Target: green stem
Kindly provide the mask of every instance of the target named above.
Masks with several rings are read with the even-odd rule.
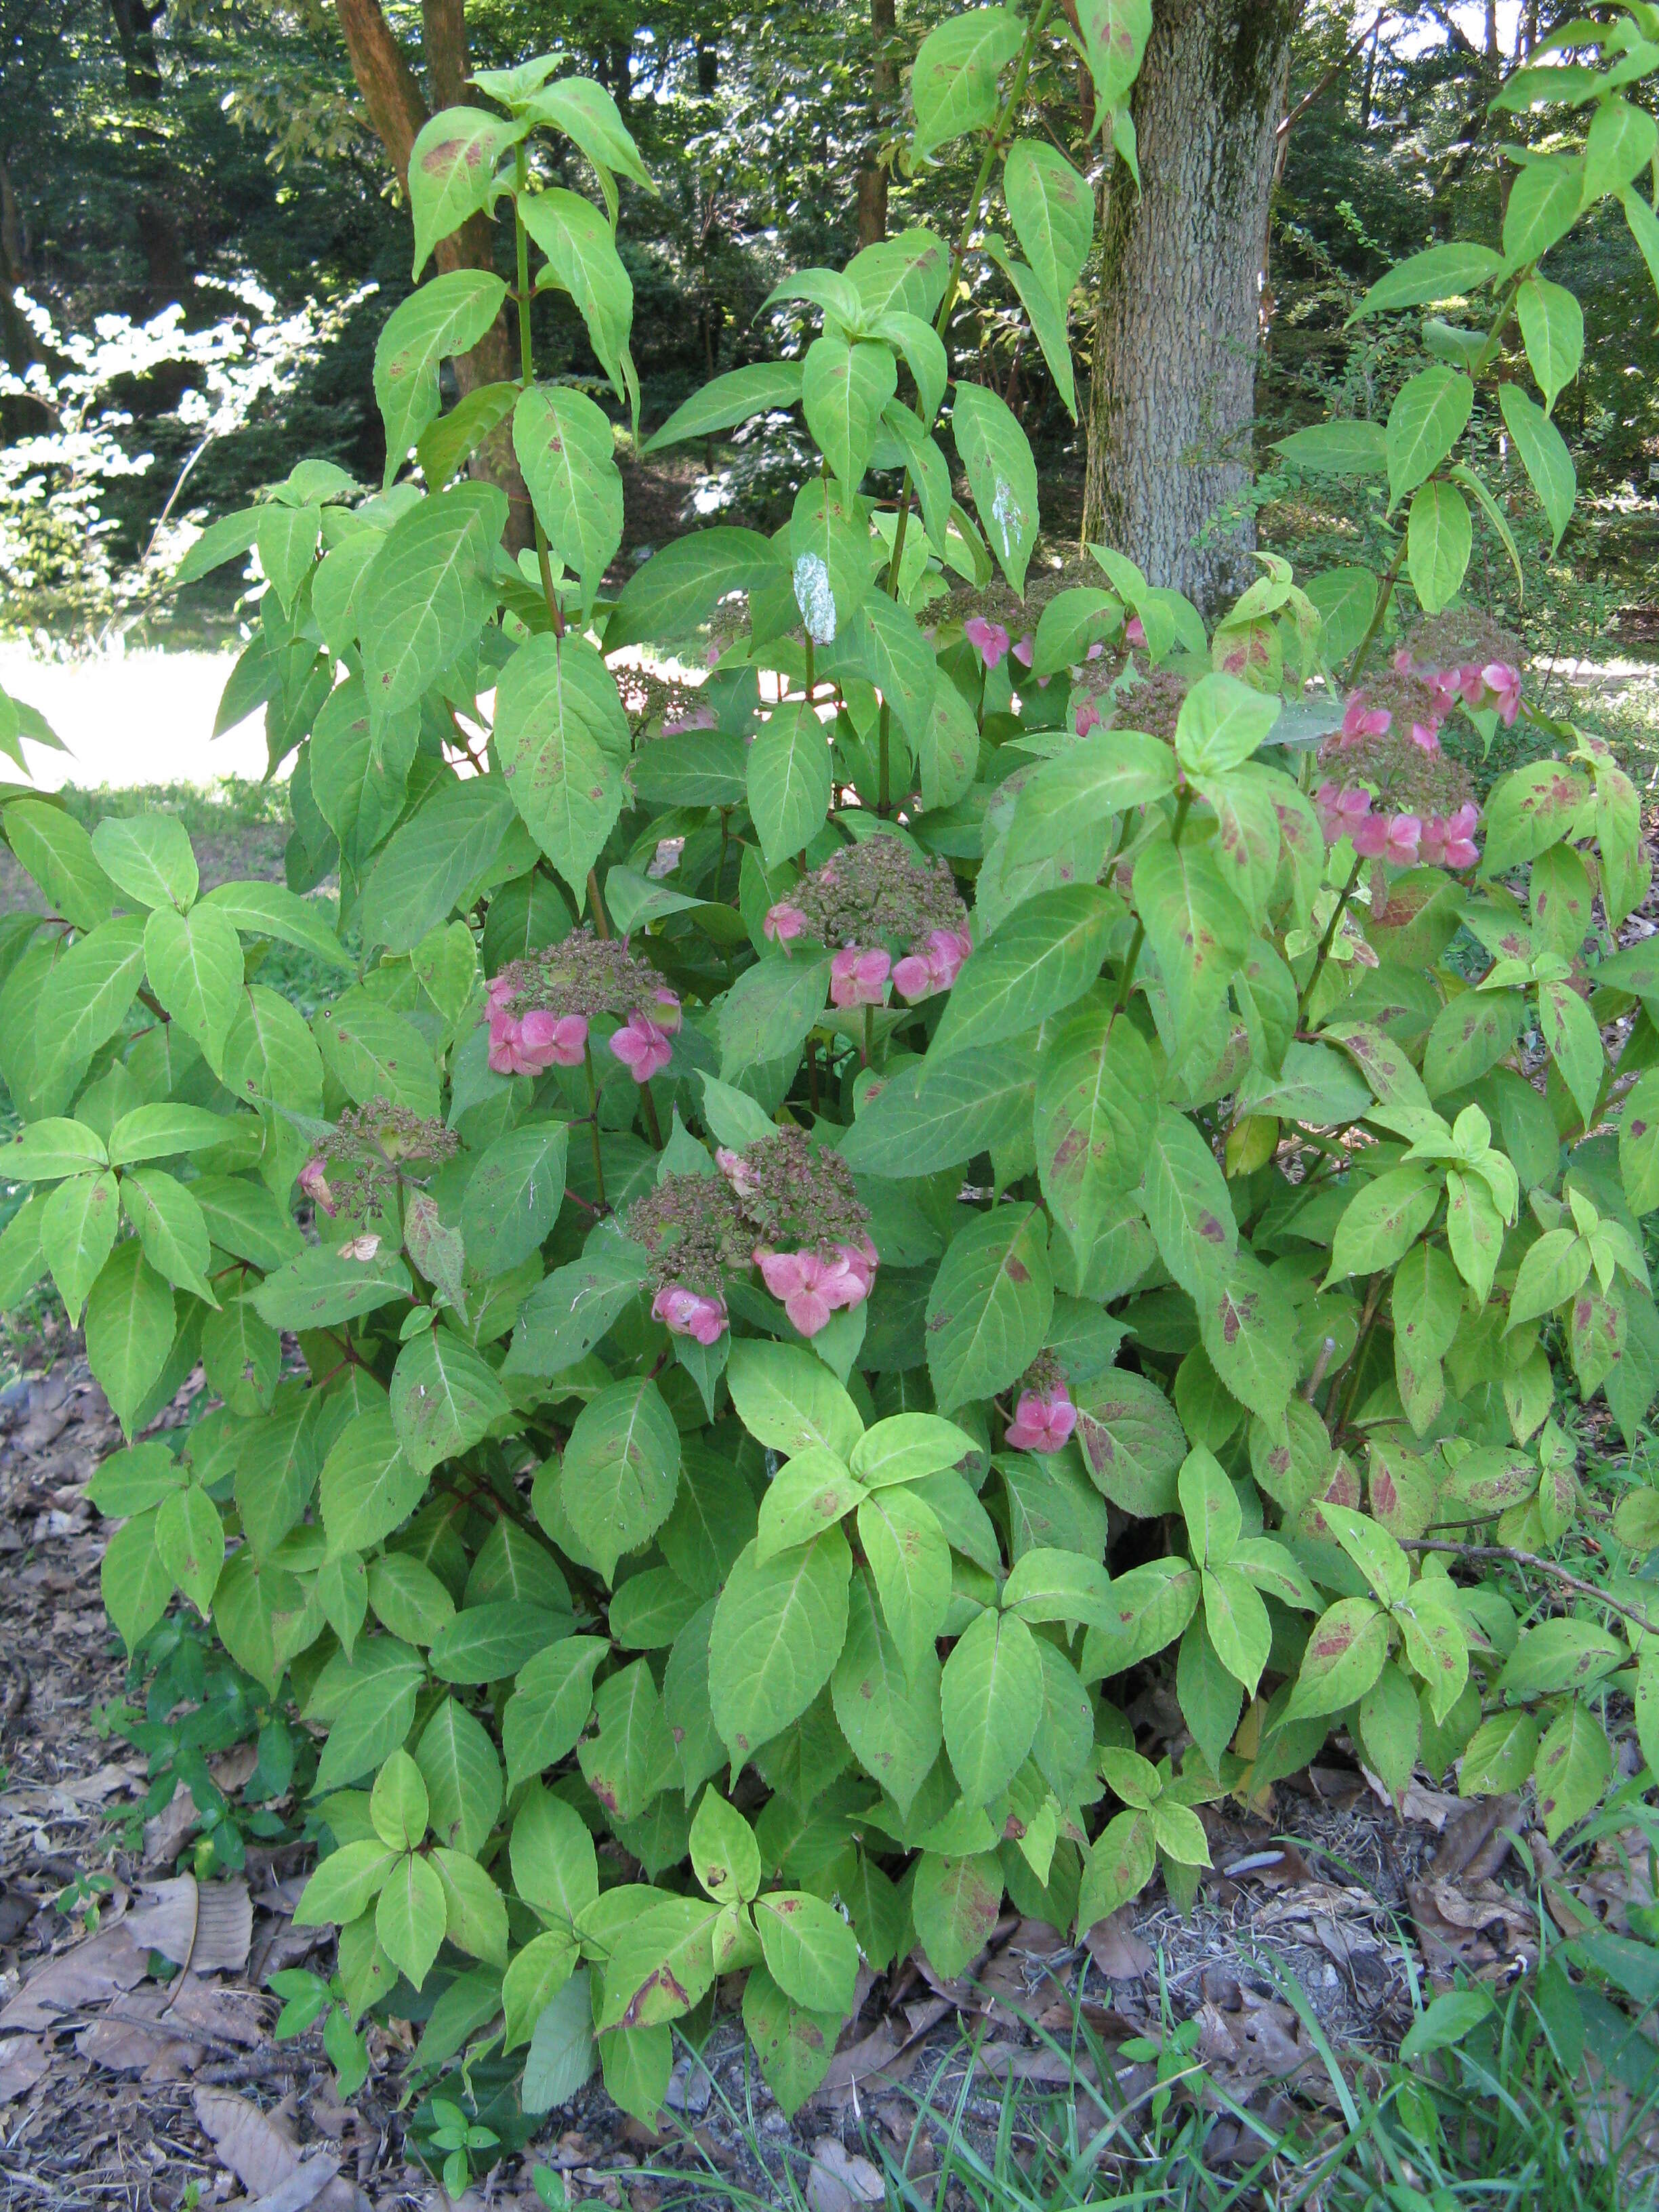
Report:
[[[1347,883],[1341,891],[1317,949],[1315,965],[1297,1002],[1297,1027],[1300,1026],[1328,955],[1344,914],[1357,885],[1363,864],[1363,857],[1357,855]]]
[[[663,1151],[664,1146],[659,1119],[648,1082],[641,1085],[642,1109],[648,1134],[654,1149],[659,1152]]]
[[[1138,918],[1127,956],[1108,1030],[1127,1006],[1132,989],[1136,968],[1146,935],[1144,921]],[[1189,787],[1178,794],[1171,830],[1171,846],[1178,846],[1192,803],[1193,793]]]
[[[592,1155],[599,1211],[603,1213],[608,1210],[604,1178],[598,1111],[598,1087],[590,1042],[585,1042],[584,1055],[590,1095],[589,1121],[592,1138]]]
[[[804,636],[805,655],[804,688],[807,705],[811,705],[815,686],[814,648],[812,638],[809,631]]]
[[[596,869],[589,869],[587,878],[587,891],[596,933],[599,938],[608,939],[612,933],[602,899]]]
[[[871,1064],[873,1038],[873,1006],[866,1002],[863,1011],[863,1035],[861,1048],[861,1065],[867,1068]]]
[[[523,221],[520,202],[528,183],[527,152],[522,139],[515,149],[514,197],[514,220],[521,389],[527,392],[533,383],[533,362],[528,258],[528,235]],[[536,547],[542,584],[554,634],[562,636],[566,625],[557,599],[551,572],[549,544],[539,517],[532,514]]]

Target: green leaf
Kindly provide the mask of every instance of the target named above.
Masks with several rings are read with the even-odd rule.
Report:
[[[1522,283],[1516,298],[1516,309],[1529,364],[1544,398],[1544,411],[1548,416],[1561,389],[1577,376],[1583,354],[1584,330],[1583,313],[1574,295],[1563,287],[1535,275]],[[1653,119],[1645,117],[1651,137]]]
[[[81,1066],[120,1029],[138,988],[143,969],[144,924],[141,916],[123,915],[104,923],[77,940],[52,969],[52,986],[40,1006],[36,1024],[36,1081],[39,1087]]]
[[[598,1863],[592,1837],[576,1810],[562,1798],[537,1785],[526,1791],[514,1815],[510,1841],[510,1859],[514,1888],[525,1903],[556,1929],[569,1929],[599,1895]]]
[[[581,579],[584,609],[590,608],[604,574],[622,544],[623,488],[615,458],[611,422],[590,398],[569,386],[532,386],[520,395],[514,413],[514,445],[534,508],[553,550],[565,567]]]
[[[133,1108],[118,1118],[109,1133],[109,1157],[112,1165],[124,1166],[213,1148],[246,1133],[250,1126],[245,1117],[222,1115],[201,1108],[166,1103]]]
[[[1386,441],[1391,505],[1428,477],[1449,453],[1466,424],[1473,405],[1474,386],[1468,375],[1437,363],[1407,380],[1394,402],[1388,422]]]
[[[507,521],[506,495],[492,483],[467,482],[429,495],[394,521],[361,586],[361,627],[364,642],[364,678],[373,726],[379,730],[389,716],[415,705],[483,622],[492,605],[487,579]]]
[[[1063,307],[1079,279],[1092,237],[1095,196],[1086,179],[1054,149],[1036,140],[1019,139],[1009,149],[1004,163],[1004,191],[1017,235],[1035,274],[1048,295]]]
[[[981,526],[1012,590],[1021,592],[1037,528],[1038,487],[1036,465],[1025,433],[1005,402],[985,386],[957,381],[951,426]]]
[[[1167,1106],[1159,1111],[1147,1153],[1141,1201],[1164,1263],[1177,1283],[1195,1299],[1219,1294],[1232,1272],[1238,1249],[1238,1233],[1226,1184],[1211,1150],[1188,1118]]]
[[[502,1736],[509,1789],[555,1765],[572,1749],[586,1724],[592,1705],[592,1677],[609,1648],[602,1638],[573,1636],[539,1653],[519,1670],[514,1691],[503,1713]]]
[[[1371,1599],[1360,1597],[1342,1598],[1326,1610],[1311,1631],[1291,1698],[1282,1718],[1285,1722],[1340,1711],[1362,1697],[1379,1675],[1388,1651],[1388,1617]]]
[[[191,544],[172,576],[174,585],[180,587],[194,581],[228,561],[246,553],[253,544],[261,515],[258,508],[255,507],[218,517]]]
[[[494,777],[441,780],[415,812],[399,826],[379,855],[365,887],[361,912],[365,941],[398,954],[410,952],[449,917],[452,909],[494,864],[515,823],[514,806],[505,781]]]
[[[539,2114],[567,2105],[592,2075],[595,2062],[589,1975],[584,1967],[575,1972],[544,2008],[536,2021],[520,2090],[524,2111]],[[664,2053],[665,2065],[672,2063],[672,2048]]]
[[[1012,1139],[1030,1115],[1036,1079],[1030,1054],[1021,1043],[1009,1042],[964,1053],[934,1068],[931,1062],[910,1061],[866,1092],[854,1122],[840,1140],[843,1157],[859,1173],[906,1178],[960,1164]]]
[[[1659,218],[1636,190],[1627,189],[1620,195],[1630,231],[1646,263],[1656,289],[1659,292]]]
[[[714,1929],[721,1908],[702,1898],[680,1897],[663,1900],[629,1922],[617,1941],[605,1967],[605,2002],[597,2023],[601,2031],[619,2027],[628,2031],[661,2026],[683,2015],[703,1997],[714,1979]]]
[[[1536,158],[1522,169],[1512,183],[1504,219],[1502,240],[1506,272],[1538,260],[1573,227],[1583,205],[1584,166],[1583,159],[1558,155]]]
[[[431,489],[443,489],[512,414],[520,392],[517,384],[502,381],[475,387],[460,397],[453,409],[427,424],[416,441],[416,459]],[[349,540],[335,552],[342,556],[335,574],[326,585],[320,571],[313,586],[313,604],[331,647],[356,634],[355,586],[374,549],[372,538],[362,544]],[[343,598],[336,619],[333,601],[337,592]],[[332,553],[325,557],[325,569],[337,558]]]
[[[1076,884],[1039,894],[1016,908],[969,957],[950,994],[927,1056],[926,1085],[930,1088],[939,1068],[957,1055],[1018,1035],[1079,999],[1098,975],[1113,921],[1121,909],[1114,895],[1093,884]]]
[[[1228,1674],[1242,1685],[1247,1696],[1253,1697],[1269,1657],[1273,1629],[1263,1600],[1243,1572],[1234,1565],[1204,1569],[1202,1579],[1205,1628],[1211,1644]]]
[[[212,1261],[208,1230],[198,1203],[188,1187],[160,1170],[128,1170],[121,1182],[122,1208],[139,1234],[148,1261],[172,1284],[191,1292],[211,1307],[219,1304],[206,1277]]]
[[[991,124],[996,111],[998,79],[1001,70],[1019,50],[1024,31],[1018,17],[1001,6],[976,7],[946,20],[928,33],[918,50],[909,83],[916,119],[915,150],[918,163],[957,137]]]
[[[1044,1216],[1038,1208],[1006,1206],[975,1218],[952,1240],[930,1291],[927,1309],[927,1362],[939,1405],[947,1413],[969,1398],[983,1398],[1007,1387],[1024,1372],[1045,1340],[1054,1304]]]
[[[564,1122],[541,1121],[523,1125],[496,1139],[485,1149],[467,1185],[462,1205],[461,1225],[469,1262],[486,1275],[505,1274],[537,1251],[554,1224],[563,1200],[568,1128]]]
[[[825,729],[814,713],[800,703],[785,703],[775,708],[749,748],[746,793],[767,868],[774,869],[806,847],[824,823],[831,800],[830,752]]]
[[[851,2014],[859,1964],[859,1946],[852,1929],[830,1905],[807,1893],[773,1891],[755,1899],[754,1918],[769,1973],[788,1997],[805,2008],[844,2017]]]
[[[347,1843],[322,1860],[307,1882],[294,1914],[295,1925],[301,1927],[343,1925],[360,1917],[379,1893],[398,1856],[374,1836]]]
[[[417,1990],[421,1988],[443,1942],[448,1915],[444,1888],[434,1867],[425,1858],[410,1853],[396,1860],[386,1876],[376,1905],[375,1925],[377,1937],[386,1955]]]
[[[390,1387],[389,1407],[407,1459],[423,1475],[443,1460],[457,1456],[483,1438],[491,1422],[509,1410],[509,1402],[489,1365],[471,1345],[441,1325],[421,1331],[399,1353]]]
[[[487,204],[502,155],[527,134],[527,123],[507,121],[483,110],[463,106],[446,108],[428,119],[417,134],[408,157],[408,189],[414,228],[413,276],[417,279],[434,246]]]
[[[131,1435],[134,1419],[165,1366],[174,1334],[173,1295],[167,1281],[149,1265],[137,1239],[118,1246],[93,1286],[87,1304],[85,1330],[88,1362],[125,1431]]]
[[[1518,992],[1465,992],[1450,999],[1434,1020],[1424,1053],[1423,1078],[1431,1098],[1472,1084],[1505,1058],[1515,1044],[1525,1009]],[[1492,845],[1492,811],[1488,811],[1488,854]]]
[[[296,1331],[332,1328],[385,1304],[411,1296],[409,1272],[398,1255],[384,1246],[366,1259],[347,1258],[337,1247],[311,1246],[266,1279],[252,1296],[255,1310],[271,1328]]]
[[[605,630],[605,652],[613,653],[630,644],[664,642],[690,637],[710,615],[717,602],[734,592],[755,592],[786,583],[787,573],[770,539],[754,531],[719,526],[673,539],[639,568],[624,587]]]
[[[368,1550],[397,1528],[426,1495],[427,1478],[405,1455],[388,1406],[382,1402],[356,1415],[336,1439],[324,1462],[320,1479],[320,1504],[331,1558]]]
[[[120,1212],[119,1194],[114,1175],[105,1170],[73,1176],[59,1184],[46,1199],[39,1223],[40,1249],[65,1306],[71,1327],[79,1326],[84,1303],[113,1248]]]
[[[716,1606],[710,1644],[709,1690],[716,1726],[738,1763],[799,1717],[830,1679],[846,1639],[851,1561],[845,1538],[837,1526],[806,1545],[761,1565],[751,1541],[738,1556]]]
[[[187,833],[175,818],[149,811],[132,817],[106,817],[94,827],[92,842],[94,856],[112,883],[148,909],[170,905],[182,912],[193,903],[199,886],[199,873]]]
[[[1409,1558],[1392,1534],[1372,1520],[1352,1510],[1328,1502],[1321,1506],[1323,1516],[1344,1550],[1361,1571],[1384,1606],[1396,1607],[1406,1596],[1411,1580]]]
[[[384,324],[375,347],[374,370],[374,393],[387,429],[385,485],[389,489],[410,451],[440,410],[439,365],[442,358],[469,353],[494,325],[507,293],[504,283],[491,271],[469,268],[441,273],[403,301]]]
[[[957,1640],[940,1678],[945,1744],[966,1803],[988,1804],[1006,1790],[1029,1752],[1041,1717],[1044,1698],[1043,1672],[1031,1631],[1022,1618],[988,1611],[981,1613]]]
[[[843,2021],[840,2015],[817,2013],[793,2004],[763,1966],[750,1969],[743,1995],[743,2022],[766,2083],[786,2116],[792,2115],[820,2085],[833,2059],[836,2042]],[[665,2053],[663,2071],[665,2084],[670,2054]]]
[[[619,766],[629,750],[628,729],[613,680],[586,638],[546,633],[526,641],[507,663],[498,686],[495,743],[514,806],[539,845],[580,899],[585,895],[586,878],[619,814],[624,797]]]
[[[1166,1395],[1145,1376],[1114,1368],[1073,1393],[1078,1412],[1077,1436],[1085,1462],[1097,1488],[1113,1503],[1131,1514],[1149,1516],[1173,1510],[1176,1502],[1176,1474],[1186,1452],[1185,1438],[1178,1419]]]
[[[510,1374],[555,1375],[573,1364],[595,1345],[640,1291],[645,1281],[645,1253],[618,1235],[612,1225],[605,1223],[593,1233],[583,1258],[554,1272],[535,1288],[521,1309],[513,1345],[502,1371]]]
[[[1472,545],[1472,526],[1468,507],[1458,489],[1437,478],[1419,486],[1412,498],[1408,519],[1407,540],[1408,564],[1413,586],[1425,614],[1437,614],[1456,596],[1467,568]]]
[[[1553,548],[1558,545],[1571,516],[1577,489],[1576,471],[1566,445],[1547,416],[1510,380],[1499,385],[1499,400],[1504,419],[1553,532]]]
[[[552,187],[519,200],[518,206],[526,228],[548,260],[536,277],[536,289],[552,284],[569,293],[582,316],[596,356],[605,368],[619,398],[632,404],[636,424],[638,399],[628,350],[633,310],[633,286],[620,257],[609,223],[588,201],[561,188]]]
[[[1114,110],[1110,134],[1115,149],[1122,137],[1129,150],[1123,155],[1134,173],[1133,125],[1128,123],[1126,97],[1137,77],[1152,25],[1152,0],[1081,0],[1076,18],[1090,74],[1095,87],[1097,107],[1091,130],[1098,130],[1108,112]],[[1127,137],[1121,125],[1127,125]]]
[[[896,390],[896,367],[892,352],[884,343],[853,340],[825,333],[809,347],[803,367],[802,402],[806,422],[835,478],[849,490],[856,490],[865,475],[884,409]]]
[[[756,1538],[757,1560],[763,1565],[782,1551],[807,1541],[854,1509],[865,1492],[838,1458],[817,1447],[811,1447],[780,1468],[769,1485],[762,1500]]]
[[[1134,899],[1168,994],[1178,1041],[1185,1045],[1212,1017],[1254,939],[1249,917],[1224,879],[1212,852],[1205,845],[1161,840],[1145,848],[1133,866]]]
[[[428,1657],[433,1672],[441,1680],[464,1686],[508,1680],[569,1626],[568,1615],[515,1599],[501,1599],[468,1604],[434,1635]]]
[[[1300,467],[1313,473],[1341,476],[1382,476],[1388,466],[1388,447],[1383,427],[1374,422],[1349,419],[1311,426],[1274,441],[1274,449]]]
[[[1213,775],[1240,766],[1267,739],[1282,711],[1282,702],[1226,674],[1216,672],[1200,677],[1182,702],[1176,722],[1176,752],[1182,766],[1194,775]]]
[[[910,1679],[925,1686],[930,1661],[947,1614],[951,1597],[951,1551],[938,1516],[922,1497],[902,1485],[884,1490],[860,1505],[857,1519],[859,1541],[880,1601],[882,1614]]]
[[[1398,263],[1365,293],[1355,312],[1355,319],[1396,308],[1458,299],[1490,281],[1502,267],[1502,258],[1490,248],[1474,242],[1458,240],[1426,248]]]
[[[927,1647],[916,1668],[908,1669],[896,1638],[872,1595],[864,1574],[851,1578],[847,1637],[831,1680],[831,1692],[836,1718],[858,1760],[906,1814],[939,1755],[942,1742],[939,1660],[934,1647]]]
[[[1538,986],[1538,1012],[1540,1033],[1587,1127],[1589,1123],[1607,1069],[1607,1057],[1595,1018],[1584,1000],[1566,981],[1548,981]]]
[[[828,999],[830,957],[768,956],[744,972],[719,1005],[717,1019],[721,1056],[721,1077],[726,1080],[768,1060],[793,1060],[805,1037],[823,1012]]]
[[[25,1125],[0,1151],[0,1171],[9,1182],[58,1180],[106,1166],[108,1155],[101,1137],[79,1121],[53,1116]]]
[[[425,1837],[430,1805],[425,1782],[414,1758],[400,1748],[392,1752],[381,1767],[371,1792],[369,1814],[378,1838],[389,1850],[398,1851],[412,1850]]]
[[[238,930],[250,936],[273,938],[308,951],[334,968],[354,971],[356,963],[328,925],[327,909],[276,884],[233,881],[214,888],[192,911],[192,921],[205,909],[221,914]]]
[[[951,1858],[926,1850],[917,1858],[912,1898],[912,1914],[915,1932],[935,1972],[946,1980],[962,1973],[989,1941],[1004,1898],[1001,1868],[995,1853],[985,1852]]]
[[[679,406],[641,448],[645,454],[746,422],[757,414],[798,404],[802,392],[802,363],[797,362],[754,362],[714,378]]]
[[[610,1582],[618,1558],[643,1546],[662,1524],[672,1507],[680,1471],[680,1444],[673,1419],[655,1382],[647,1377],[602,1389],[580,1413],[565,1451],[564,1495],[573,1527]]]
[[[848,1463],[852,1473],[869,1489],[910,1482],[954,1467],[978,1449],[972,1438],[956,1425],[928,1413],[911,1413],[891,1415],[877,1422],[855,1445]]]
[[[1545,1734],[1538,1749],[1532,1778],[1547,1838],[1552,1844],[1596,1805],[1613,1772],[1613,1753],[1601,1720],[1583,1704],[1576,1698],[1561,1712]]]
[[[1401,2061],[1410,2065],[1435,2051],[1453,2047],[1492,2015],[1494,2000],[1487,1989],[1452,1990],[1433,1999],[1413,2024],[1401,2044]]]
[[[1592,115],[1583,155],[1583,204],[1586,209],[1606,195],[1623,192],[1652,163],[1659,140],[1659,127],[1648,110],[1616,97],[1599,101]]]
[[[988,254],[1009,280],[1019,299],[1060,396],[1069,414],[1076,420],[1075,374],[1064,308],[1030,268],[1007,252],[994,233],[985,240]]]
[[[104,1607],[131,1653],[163,1616],[174,1586],[174,1577],[161,1558],[156,1539],[157,1511],[152,1509],[129,1518],[109,1539],[100,1566],[100,1589]]]
[[[14,800],[4,811],[4,835],[19,862],[46,893],[51,908],[85,933],[111,919],[113,887],[97,860],[87,830],[60,808],[30,799]]]
[[[1421,1167],[1410,1163],[1390,1170],[1362,1186],[1350,1200],[1336,1225],[1327,1282],[1390,1268],[1402,1260],[1436,1213],[1441,1195],[1438,1183]]]
[[[483,1725],[453,1698],[446,1698],[426,1723],[416,1747],[415,1759],[428,1793],[430,1826],[439,1843],[477,1857],[488,1841],[501,1803],[501,1773],[495,1748]]]
[[[872,593],[858,610],[836,651],[846,653],[848,672],[863,673],[890,704],[912,747],[920,754],[932,740],[933,702],[942,684],[936,660],[913,615],[882,592]],[[832,665],[825,656],[826,674]]]

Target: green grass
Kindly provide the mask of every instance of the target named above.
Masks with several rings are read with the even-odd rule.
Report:
[[[218,837],[261,829],[276,829],[286,836],[290,823],[287,781],[263,782],[230,777],[210,786],[179,783],[83,789],[66,785],[58,795],[66,811],[89,830],[105,817],[131,817],[146,811],[161,811],[176,817],[191,836]]]

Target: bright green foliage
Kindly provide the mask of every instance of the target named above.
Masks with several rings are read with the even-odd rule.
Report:
[[[616,2098],[648,2118],[720,1977],[746,1972],[743,2014],[769,2082],[791,2108],[823,2079],[858,1981],[920,1944],[945,1978],[969,1966],[1005,1905],[1085,1931],[1161,1873],[1179,1899],[1209,1861],[1199,1805],[1291,1772],[1340,1727],[1395,1793],[1423,1756],[1470,1790],[1533,1788],[1552,1840],[1593,1810],[1615,1767],[1609,1682],[1636,1678],[1638,1744],[1659,1749],[1654,1670],[1631,1610],[1514,1610],[1426,1542],[1550,1547],[1582,1507],[1555,1395],[1568,1374],[1632,1437],[1659,1386],[1659,1334],[1640,1222],[1659,1202],[1659,958],[1611,939],[1648,884],[1636,793],[1603,746],[1513,702],[1552,752],[1490,791],[1477,854],[1418,821],[1357,853],[1301,740],[1309,715],[1365,673],[1402,569],[1424,610],[1460,611],[1470,540],[1462,444],[1486,362],[1413,377],[1377,436],[1291,442],[1310,465],[1387,477],[1406,536],[1395,575],[1304,591],[1275,558],[1216,629],[1110,550],[1031,625],[1048,684],[1020,691],[988,625],[934,609],[947,580],[1023,592],[1036,536],[1037,471],[1016,416],[945,353],[961,260],[917,231],[782,288],[818,322],[799,370],[717,380],[675,436],[798,401],[824,461],[779,532],[693,532],[604,599],[622,495],[602,416],[574,391],[533,384],[439,415],[437,368],[501,302],[495,280],[437,276],[390,320],[375,369],[396,474],[418,443],[427,477],[361,503],[326,477],[257,522],[270,586],[252,652],[283,653],[299,751],[291,883],[209,892],[174,826],[150,816],[76,841],[39,801],[13,802],[7,836],[62,921],[7,939],[0,1057],[26,1126],[5,1158],[34,1194],[8,1237],[9,1280],[51,1269],[130,1437],[203,1358],[224,1409],[101,1470],[108,1612],[137,1650],[179,1592],[302,1740],[308,1809],[327,1845],[295,1917],[339,1928],[343,2019],[442,1977],[428,2057],[480,2039],[525,2054],[526,2110],[571,2095],[597,2062]],[[435,118],[411,165],[416,257],[499,198],[527,274],[569,293],[618,392],[632,399],[631,288],[614,241],[614,173],[641,174],[628,132],[598,89],[531,70],[479,82],[501,104]],[[1050,148],[1016,136],[1029,60],[1048,23],[986,7],[931,31],[913,75],[918,159],[970,131],[997,153],[1045,348],[1088,247],[1088,188]],[[1571,504],[1548,410],[1574,356],[1573,317],[1534,264],[1571,221],[1555,167],[1522,170],[1497,252],[1444,246],[1377,289],[1367,313],[1505,283],[1545,404],[1503,383],[1504,416],[1558,534]],[[1078,17],[1103,116],[1121,147],[1149,9],[1095,0]],[[507,422],[536,514],[534,549],[508,558],[501,491],[455,473],[470,432]],[[595,164],[606,205],[527,184],[526,137],[562,129]],[[270,939],[328,962],[341,988],[309,1017],[253,978]],[[1124,1715],[1149,1668],[1170,1675],[1188,1740],[1154,1765]],[[672,730],[653,660],[708,672]],[[1659,1523],[1626,1501],[1601,1545],[1648,1549]],[[954,503],[935,431],[948,427],[978,520]],[[337,869],[347,929],[298,893]],[[1110,1553],[1111,1510],[1139,1522],[1132,1565]]]

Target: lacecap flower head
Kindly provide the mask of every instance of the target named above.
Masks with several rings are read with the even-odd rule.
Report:
[[[922,863],[896,836],[876,832],[842,848],[769,910],[763,926],[767,938],[785,946],[805,936],[834,948],[830,997],[837,1008],[850,1009],[884,1002],[890,980],[906,998],[915,1000],[950,987],[971,949],[967,912],[945,860]],[[895,968],[892,947],[906,948]]]

